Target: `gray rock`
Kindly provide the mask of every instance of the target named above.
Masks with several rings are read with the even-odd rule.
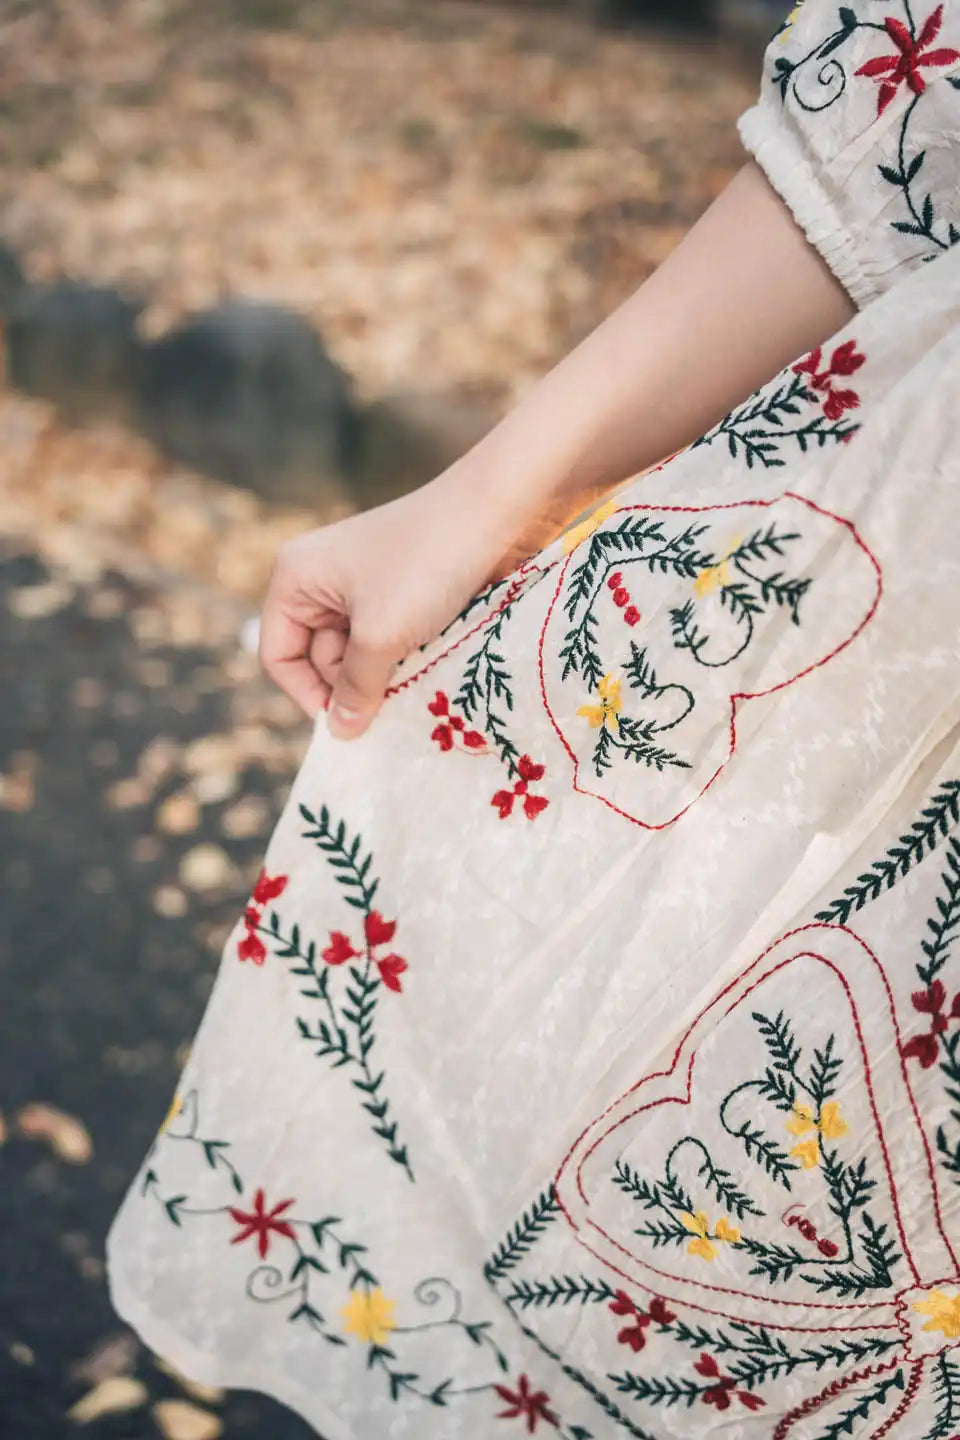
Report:
[[[346,474],[351,468],[359,421],[349,377],[329,356],[313,327],[297,313],[268,303],[232,298],[211,309],[196,313],[164,336],[144,346],[138,377],[140,425],[146,435],[169,457],[211,475],[253,489],[278,500],[300,501],[316,491],[317,482]]]
[[[11,385],[24,393],[53,402],[67,422],[78,424],[101,418],[129,419],[134,404],[140,349],[136,326],[141,305],[111,289],[70,280],[62,280],[49,284],[24,287],[12,297],[6,317],[7,370]]]
[[[16,254],[4,243],[0,241],[0,318],[6,316],[15,300],[19,298],[25,289],[27,284],[25,276]]]

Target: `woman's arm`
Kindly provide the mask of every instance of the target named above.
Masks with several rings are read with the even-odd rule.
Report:
[[[691,441],[795,356],[835,333],[854,312],[850,301],[757,167],[749,163],[653,276],[542,380],[489,434],[446,471],[408,496],[297,538],[282,548],[269,588],[261,624],[261,656],[268,673],[311,715],[330,704],[330,729],[345,739],[362,734],[381,705],[395,662],[440,631],[498,568],[504,556],[545,512],[561,517],[588,493],[610,488]]]
[[[855,312],[851,301],[755,163],[746,165],[656,272],[624,303],[536,385],[508,416],[440,478],[481,489],[499,523],[520,523],[524,517],[587,492],[603,491],[692,442],[791,360],[838,331]]]

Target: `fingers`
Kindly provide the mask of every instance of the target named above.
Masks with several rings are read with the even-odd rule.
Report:
[[[395,656],[382,646],[366,642],[354,632],[349,638],[334,682],[329,710],[329,724],[332,733],[341,738],[355,738],[366,730],[382,704],[393,671]]]
[[[268,603],[261,618],[259,649],[260,660],[267,674],[313,719],[329,703],[330,689],[311,661],[310,652],[314,633],[311,627],[293,618],[276,603]]]
[[[339,671],[348,638],[347,633],[346,622],[341,626],[329,627],[316,630],[312,638],[309,655],[312,664],[323,682],[332,689]]]

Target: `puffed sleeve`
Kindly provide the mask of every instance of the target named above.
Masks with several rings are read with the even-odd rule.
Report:
[[[927,0],[861,0],[842,6],[834,0],[808,0],[797,7],[766,51],[760,100],[739,119],[741,139],[855,303],[861,308],[919,265],[935,259],[960,239],[960,0],[934,6]]]

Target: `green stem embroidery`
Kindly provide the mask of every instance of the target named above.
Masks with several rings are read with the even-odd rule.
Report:
[[[899,1367],[892,1375],[883,1378],[835,1421],[818,1433],[814,1440],[842,1440],[842,1436],[850,1436],[854,1433],[853,1422],[857,1419],[867,1419],[877,1406],[885,1403],[891,1390],[905,1390],[904,1372]]]
[[[816,915],[816,919],[825,923],[847,924],[851,914],[873,901],[885,890],[890,889],[935,850],[940,842],[960,820],[960,779],[945,781],[920,813],[919,817],[888,851],[852,884],[846,887],[841,895]]]
[[[945,1352],[936,1357],[932,1382],[939,1408],[933,1424],[921,1440],[946,1440],[955,1431],[960,1420],[960,1364],[950,1358]]]
[[[517,1264],[523,1256],[527,1255],[547,1228],[562,1212],[554,1188],[550,1185],[523,1214],[492,1253],[484,1265],[483,1272],[488,1282],[495,1283]]]
[[[322,999],[327,1006],[332,1025],[321,1022],[316,1036],[300,1023],[300,1032],[305,1038],[320,1041],[319,1056],[336,1055],[335,1068],[352,1063],[361,1072],[351,1082],[363,1096],[362,1107],[371,1117],[373,1133],[385,1143],[389,1157],[404,1170],[411,1182],[414,1178],[406,1145],[397,1141],[397,1123],[389,1115],[389,1103],[383,1094],[384,1070],[375,1073],[370,1058],[375,1045],[374,1020],[382,981],[372,972],[374,963],[369,942],[365,938],[363,969],[351,964],[348,968],[352,985],[345,988],[346,1001],[338,1017],[329,996],[327,977],[318,978],[315,963],[316,948],[312,941],[303,953],[297,930],[294,953],[304,959],[306,972],[318,987],[312,997]],[[303,837],[314,841],[324,854],[339,884],[348,890],[344,900],[363,914],[365,927],[373,911],[373,901],[379,881],[368,878],[373,855],[360,856],[361,838],[358,834],[349,845],[343,820],[333,828],[328,807],[322,806],[318,817],[301,803],[300,812],[309,827]],[[341,1018],[354,1032],[356,1046],[349,1046]],[[275,915],[271,917],[271,932],[277,935],[280,923]]]

